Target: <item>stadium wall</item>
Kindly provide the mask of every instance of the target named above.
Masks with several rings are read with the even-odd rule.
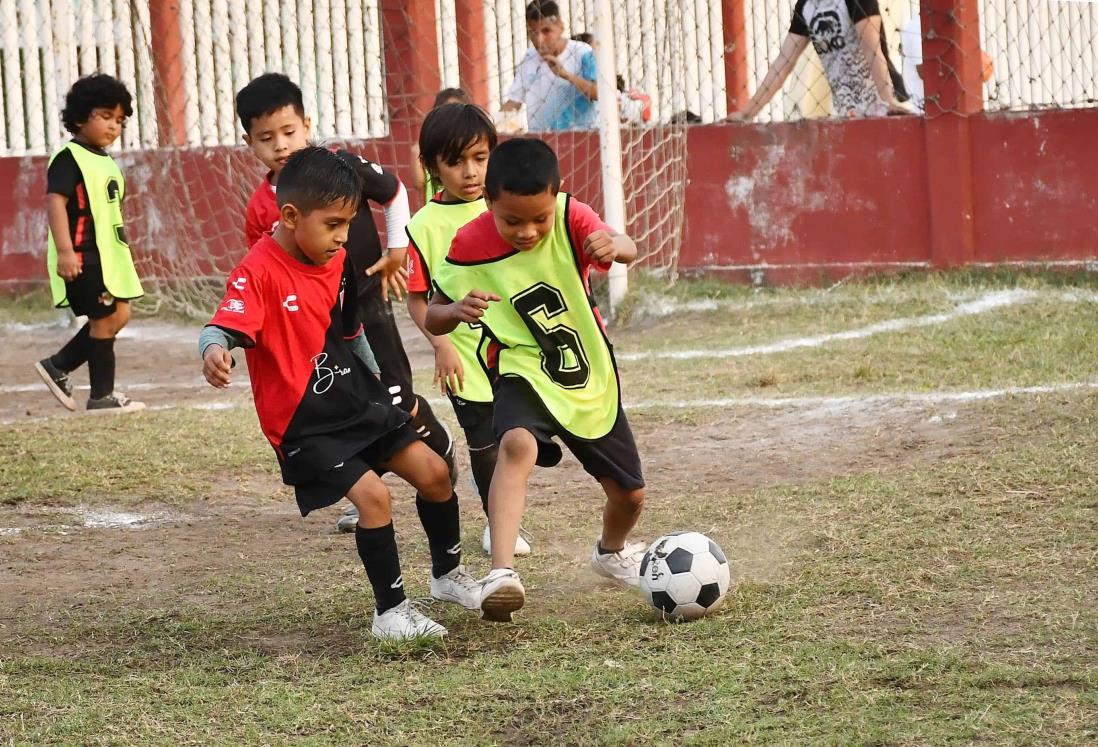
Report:
[[[970,181],[959,170],[928,168],[935,142],[926,119],[911,117],[844,121],[822,120],[752,125],[697,125],[689,129],[686,229],[678,268],[686,274],[715,273],[739,281],[775,283],[825,281],[855,273],[955,264],[958,256],[975,263],[1081,264],[1098,258],[1098,139],[1098,109],[1072,109],[1032,113],[980,113],[967,118],[972,147]],[[171,231],[160,228],[164,210],[180,210],[188,191],[225,180],[229,176],[215,147],[179,152],[169,160],[158,150],[126,152],[119,159],[128,176],[127,214],[134,225],[129,234],[148,237],[135,253],[198,251],[221,257],[242,253],[243,245],[208,243],[183,247]],[[45,230],[44,203],[46,157],[0,158],[0,286],[14,291],[44,283]],[[936,248],[934,196],[954,196],[958,183],[970,183],[974,251],[968,255]],[[194,236],[232,236],[243,219],[230,205],[203,216]],[[562,164],[564,173],[580,168],[585,153],[597,158],[597,137],[585,134],[565,134],[570,161]],[[142,191],[142,178],[172,165],[178,190],[173,196]],[[357,146],[368,156],[395,152],[387,141],[368,141]],[[578,194],[598,206],[599,194]],[[933,183],[931,173],[944,174]]]

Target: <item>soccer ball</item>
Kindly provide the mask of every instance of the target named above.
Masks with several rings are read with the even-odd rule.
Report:
[[[691,531],[674,533],[662,536],[649,547],[642,559],[639,574],[640,587],[648,601],[667,619],[678,621],[698,619],[718,607],[723,600],[730,586],[730,570],[726,557],[718,545],[703,534]]]

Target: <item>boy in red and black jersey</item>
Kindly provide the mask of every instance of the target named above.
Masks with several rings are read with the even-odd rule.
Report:
[[[454,444],[444,426],[436,418],[428,402],[413,391],[411,369],[389,301],[390,294],[400,299],[406,288],[407,224],[410,216],[406,190],[396,175],[360,156],[341,150],[336,153],[357,171],[362,184],[362,207],[351,224],[346,244],[347,256],[357,275],[357,301],[367,340],[377,359],[381,379],[393,403],[412,416],[413,426],[428,445],[446,460],[454,478]],[[245,132],[245,142],[270,171],[252,194],[246,210],[245,231],[249,247],[275,227],[280,219],[276,193],[280,186],[280,173],[289,156],[308,144],[311,122],[304,112],[301,89],[283,74],[271,73],[260,76],[239,91],[236,98],[237,112]],[[378,203],[384,210],[388,246],[384,253],[368,202]],[[339,524],[340,528],[353,527],[353,519]]]
[[[391,515],[390,495],[379,476],[390,470],[417,488],[417,508],[428,538],[432,560],[431,596],[475,609],[479,606],[478,587],[462,566],[457,501],[445,462],[423,443],[404,411],[394,406],[376,372],[377,366],[357,317],[356,274],[343,247],[360,200],[362,186],[355,169],[338,155],[322,148],[305,147],[293,155],[282,170],[279,187],[280,220],[273,234],[261,238],[228,277],[225,297],[199,339],[205,378],[215,388],[229,386],[232,360],[229,349],[245,347],[254,397],[262,430],[274,448],[286,484],[293,485],[302,516],[347,497],[357,508],[356,544],[377,600],[372,633],[383,638],[444,635],[446,630],[411,607],[405,598]]]

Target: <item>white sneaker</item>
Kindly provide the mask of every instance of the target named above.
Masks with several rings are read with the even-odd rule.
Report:
[[[525,556],[531,554],[531,547],[528,541],[523,535],[526,532],[520,528],[520,533],[516,539],[514,554],[516,556]],[[482,536],[482,548],[485,554],[491,556],[491,540],[490,527],[486,523]]]
[[[617,552],[609,553],[599,553],[597,541],[591,559],[591,565],[595,572],[601,576],[611,579],[623,585],[634,587],[639,586],[639,569],[646,547],[643,543],[627,543],[623,549]]]
[[[356,531],[359,515],[357,507],[352,504],[344,509],[343,513],[336,523],[336,528],[338,532],[345,533],[352,533]]]
[[[402,603],[379,615],[375,609],[371,633],[376,637],[383,640],[398,641],[423,637],[434,637],[441,638],[447,634],[446,628],[422,614],[406,598]]]
[[[511,622],[513,613],[523,606],[525,601],[525,591],[517,573],[510,569],[494,569],[485,578],[480,581],[481,589],[481,601],[482,619],[499,622]]]
[[[464,566],[460,565],[448,573],[439,578],[432,577],[430,581],[430,595],[435,599],[458,604],[469,610],[480,610],[480,603],[481,585],[465,570]]]

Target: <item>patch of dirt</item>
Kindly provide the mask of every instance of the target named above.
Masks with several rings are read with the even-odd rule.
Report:
[[[53,508],[47,516],[34,506],[0,507],[0,527],[20,529],[0,536],[0,659],[12,654],[11,645],[24,636],[59,623],[85,605],[124,609],[162,609],[195,603],[194,589],[202,581],[253,567],[262,574],[267,560],[333,553],[343,570],[355,565],[353,537],[332,534],[338,508],[319,512],[302,521],[290,497],[277,501],[254,497],[278,490],[277,470],[272,462],[268,490],[222,495],[181,508],[146,506],[139,513],[159,519],[95,527]],[[689,513],[670,504],[669,496],[718,491],[733,495],[769,486],[793,484],[941,460],[989,447],[977,405],[952,410],[948,418],[934,405],[879,405],[783,409],[740,408],[676,418],[636,413],[631,419],[645,465],[652,516],[641,523],[641,537],[683,527],[664,526],[662,517]],[[597,532],[602,492],[570,456],[557,469],[536,471],[530,486],[527,525],[535,534],[535,554],[566,570],[552,587],[543,586],[529,614],[565,614],[561,589],[597,582],[585,567],[593,535],[581,540],[583,526]],[[152,405],[191,405],[216,400],[217,394],[202,383],[195,346],[198,328],[176,327],[137,320],[133,337],[119,342],[119,389],[140,382],[163,384],[163,388],[131,392]],[[769,582],[780,578],[798,551],[797,530],[779,518],[747,515],[695,528],[728,538],[739,581]],[[73,330],[47,327],[29,333],[0,329],[0,344],[7,351],[0,365],[0,380],[5,386],[38,384],[32,363],[64,342]],[[69,417],[43,387],[0,398],[0,421],[34,416]],[[474,574],[488,567],[479,549],[482,519],[478,500],[470,495],[467,465],[461,483],[467,559]],[[419,549],[404,554],[406,564],[424,553],[410,490],[394,481],[395,519],[401,541],[413,540]],[[431,352],[401,318],[414,368],[431,365]],[[299,639],[290,631],[286,638],[259,641],[260,648],[277,651],[298,649]],[[136,512],[133,507],[96,506],[99,511]]]

